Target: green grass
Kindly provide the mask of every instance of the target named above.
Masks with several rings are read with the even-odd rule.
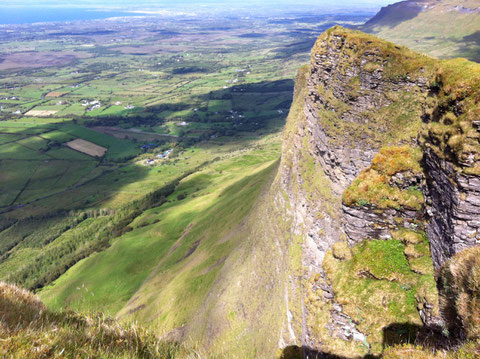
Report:
[[[86,161],[93,162],[94,160],[93,158],[87,155],[74,150],[67,147],[57,147],[59,148],[54,148],[45,153],[53,159],[61,159],[77,161]]]
[[[210,100],[208,103],[208,111],[211,112],[226,112],[230,110],[232,105],[230,100]]]
[[[22,193],[14,204],[18,204],[30,202],[36,199],[60,192],[77,183],[82,177],[87,175],[98,164],[93,161],[71,162],[73,161],[50,161],[47,163],[41,163],[37,169]]]
[[[8,144],[0,145],[0,160],[36,160],[49,159],[46,155],[24,146],[18,143],[12,143]]]
[[[41,137],[33,136],[32,136],[25,139],[22,139],[16,142],[18,144],[30,149],[37,151],[45,151],[48,147],[48,141]]]
[[[3,207],[12,204],[16,197],[23,188],[30,178],[35,172],[40,163],[35,161],[34,162],[30,162],[28,166],[25,166],[25,162],[21,162],[13,160],[3,160],[0,164],[1,172],[0,177],[2,185],[1,184],[0,201],[0,206]]]
[[[62,143],[68,142],[74,139],[75,139],[75,137],[71,135],[61,131],[57,130],[53,130],[53,131],[46,132],[41,134],[40,137],[45,138],[45,139],[57,142]]]
[[[22,138],[22,135],[10,134],[0,134],[0,145],[6,143],[13,142]]]

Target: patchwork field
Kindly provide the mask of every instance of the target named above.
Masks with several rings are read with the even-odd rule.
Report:
[[[100,146],[97,145],[91,142],[81,139],[76,139],[74,140],[66,143],[66,146],[77,151],[81,152],[93,157],[101,157],[107,152],[107,148]]]
[[[55,114],[59,111],[51,110],[31,110],[24,114],[27,116],[42,117],[47,117]]]

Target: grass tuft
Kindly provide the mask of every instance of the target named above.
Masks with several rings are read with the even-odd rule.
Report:
[[[453,257],[442,267],[439,274],[440,302],[445,321],[448,323],[450,333],[455,334],[464,333],[468,339],[480,339],[480,247],[477,246],[464,250]]]

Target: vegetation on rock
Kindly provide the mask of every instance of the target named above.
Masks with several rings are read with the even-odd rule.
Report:
[[[343,202],[348,206],[355,205],[359,206],[366,205],[370,205],[380,208],[394,208],[399,209],[403,207],[416,210],[420,210],[424,202],[424,198],[421,189],[423,175],[420,165],[422,154],[418,148],[414,149],[405,146],[403,147],[382,147],[373,160],[371,166],[363,170],[357,178],[345,191],[343,195]],[[404,187],[399,187],[397,182],[401,185]]]
[[[436,351],[432,348],[426,348],[412,344],[399,345],[386,349],[382,357],[386,359],[399,359],[403,358],[422,359],[474,359],[480,356],[480,272],[480,247],[476,246],[465,250],[457,254],[446,263],[438,273],[438,277],[441,313],[446,327],[450,335],[454,340],[451,348]],[[458,341],[467,339],[465,343],[458,344]]]
[[[324,268],[331,281],[335,296],[335,300],[342,306],[344,311],[356,322],[359,330],[366,335],[366,345],[369,352],[377,355],[382,352],[384,341],[384,330],[394,323],[400,323],[423,326],[418,310],[428,303],[433,304],[433,312],[438,314],[438,298],[436,294],[433,268],[428,250],[419,256],[429,263],[429,271],[421,275],[412,268],[406,256],[408,244],[396,239],[383,241],[379,240],[366,241],[352,248],[351,258],[342,259],[334,252],[327,252],[324,262]]]
[[[479,128],[480,103],[479,99],[480,87],[480,64],[473,63],[463,59],[445,60],[439,63],[435,80],[430,84],[431,90],[431,95],[426,103],[423,119],[428,123],[421,131],[420,142],[422,147],[432,149],[438,157],[450,160],[457,169],[467,174],[480,175],[480,148],[479,141],[480,137]]]

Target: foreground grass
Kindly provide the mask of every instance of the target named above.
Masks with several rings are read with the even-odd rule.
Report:
[[[0,355],[4,358],[150,358],[171,358],[184,357],[188,355],[186,349],[176,344],[159,341],[149,332],[135,325],[123,326],[117,322],[100,314],[86,315],[68,311],[56,313],[49,311],[38,298],[29,292],[12,285],[0,283]]]

